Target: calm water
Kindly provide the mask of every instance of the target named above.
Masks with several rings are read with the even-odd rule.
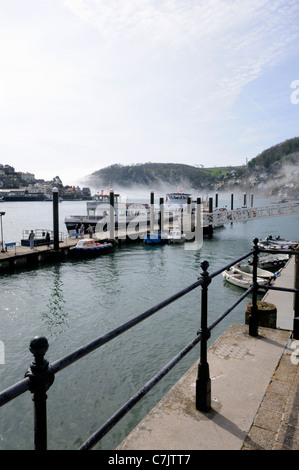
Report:
[[[93,260],[63,263],[1,275],[0,307],[1,321],[0,338],[5,344],[5,364],[0,364],[1,390],[22,379],[32,359],[28,347],[33,335],[47,336],[50,346],[47,357],[52,362],[105,333],[194,282],[201,272],[200,263],[205,259],[210,262],[210,273],[252,248],[252,238],[278,234],[286,238],[298,239],[299,215],[236,223],[216,232],[212,240],[205,239],[201,251],[187,251],[181,246],[168,246],[149,248],[139,245],[123,246],[107,256]],[[194,338],[200,326],[200,290],[198,289],[80,361],[57,374],[53,385],[48,393],[48,440],[50,449],[75,449],[128,399]],[[32,449],[33,417],[32,394],[26,393],[1,409],[0,434],[0,449]],[[199,356],[199,345],[144,398],[102,441],[96,449],[113,449],[143,417]],[[1,203],[1,210],[6,211],[3,221],[4,238],[5,242],[21,240],[23,229],[52,228],[52,203],[15,203]],[[209,287],[209,323],[215,318],[242,293],[238,288],[224,283],[222,276],[218,276]],[[63,202],[59,204],[60,230],[65,232],[64,219],[65,215],[85,213],[85,202]],[[248,298],[214,331],[211,342],[231,323],[243,323]]]

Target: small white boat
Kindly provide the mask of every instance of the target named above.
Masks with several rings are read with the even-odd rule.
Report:
[[[240,262],[233,266],[236,272],[239,271],[243,273],[247,274],[251,276],[253,275],[253,266],[250,264]],[[274,273],[265,269],[258,267],[257,270],[257,275],[258,277],[267,279],[271,280],[275,278],[276,277]]]
[[[242,270],[236,269],[234,266],[222,272],[222,274],[225,280],[232,284],[242,288],[248,289],[253,283],[253,276],[244,272],[240,271]],[[269,285],[271,281],[267,278],[265,278],[257,277],[257,281],[259,285],[264,286]]]
[[[179,230],[174,230],[170,232],[168,236],[169,241],[172,243],[178,244],[179,243],[184,243],[186,239],[186,235]]]

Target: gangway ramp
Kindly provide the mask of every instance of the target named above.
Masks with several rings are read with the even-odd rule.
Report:
[[[293,202],[284,203],[270,204],[266,206],[254,207],[244,207],[231,210],[216,210],[212,212],[202,212],[202,223],[203,227],[210,227],[208,226],[216,227],[228,223],[242,221],[252,220],[260,218],[274,217],[286,215],[299,214],[299,201],[291,201]]]

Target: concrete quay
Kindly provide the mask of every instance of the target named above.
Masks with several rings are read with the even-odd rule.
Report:
[[[192,366],[119,446],[116,450],[295,450],[299,450],[299,341],[292,340],[293,317],[293,295],[269,290],[264,300],[277,306],[277,329],[259,327],[258,337],[249,337],[247,325],[231,325],[214,343],[208,350],[208,361],[210,369],[212,408],[207,414],[195,410],[195,384],[197,376],[197,362]],[[292,258],[275,283],[283,287],[294,287],[294,262]]]

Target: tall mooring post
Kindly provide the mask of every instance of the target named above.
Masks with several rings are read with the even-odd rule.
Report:
[[[212,221],[213,219],[213,199],[211,196],[209,199],[209,213],[212,214]],[[208,237],[211,239],[213,236],[213,225],[211,222],[208,227]]]
[[[164,229],[164,198],[160,198],[159,203],[159,230],[161,233]]]
[[[3,216],[5,215],[5,212],[0,212],[0,216],[1,230],[1,245],[2,247],[1,252],[5,252],[4,248],[3,233],[2,217]]]
[[[235,195],[231,194],[231,204],[230,209],[233,210],[234,208],[234,196]],[[231,222],[231,225],[233,225],[233,222]]]
[[[57,251],[59,250],[59,221],[58,202],[58,188],[53,188],[52,192],[53,198],[53,225],[54,245],[54,250]]]
[[[151,191],[150,196],[150,233],[153,234],[154,230],[154,191]]]
[[[109,235],[110,241],[114,240],[115,236],[115,221],[114,202],[114,192],[112,189],[109,194],[110,198],[109,219],[109,225],[110,233]]]

